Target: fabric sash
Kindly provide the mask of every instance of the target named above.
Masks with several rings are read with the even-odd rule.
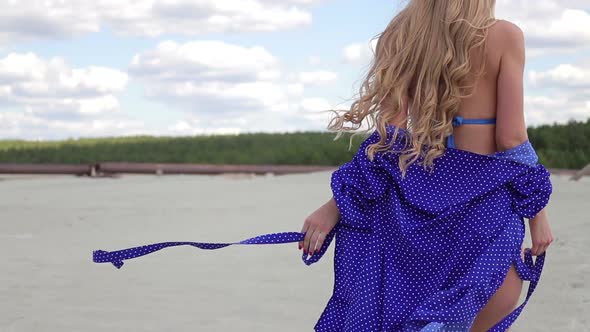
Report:
[[[294,232],[282,232],[260,235],[237,242],[225,243],[185,242],[164,242],[129,248],[110,252],[102,250],[97,250],[93,251],[93,262],[98,263],[112,263],[116,268],[120,269],[123,265],[123,261],[147,255],[154,252],[170,247],[181,246],[190,246],[206,250],[213,250],[235,245],[254,245],[281,244],[299,242],[304,239],[306,233]],[[528,302],[538,284],[542,271],[545,259],[545,252],[537,257],[534,263],[530,248],[525,248],[525,261],[520,259],[516,260],[516,269],[521,278],[530,282],[525,301],[502,320],[493,327],[489,332],[502,332],[512,325],[518,317]],[[310,265],[316,262],[323,256],[333,239],[338,227],[338,224],[326,237],[322,246],[316,254],[312,255],[302,254],[302,260],[306,265]]]

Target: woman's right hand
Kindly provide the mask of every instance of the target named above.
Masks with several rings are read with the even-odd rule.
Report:
[[[548,247],[552,243],[554,239],[553,234],[549,225],[547,214],[544,207],[534,218],[529,219],[529,227],[531,235],[532,243],[531,254],[535,256],[541,255]]]
[[[340,217],[339,211],[333,197],[327,202],[307,217],[302,228],[301,233],[306,233],[304,240],[299,242],[299,250],[303,249],[304,253],[313,255],[313,253],[319,251],[322,246],[327,234],[330,233],[338,222]]]

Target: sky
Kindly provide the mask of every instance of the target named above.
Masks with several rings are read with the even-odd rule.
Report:
[[[403,1],[370,0],[45,0],[0,0],[0,139],[49,140],[71,138],[140,135],[168,136],[257,132],[325,131],[331,115],[323,110],[346,107],[355,95],[371,60],[371,41],[404,5]],[[525,117],[528,127],[590,118],[590,0],[497,0],[496,17],[516,23],[525,33],[527,56],[525,75]]]

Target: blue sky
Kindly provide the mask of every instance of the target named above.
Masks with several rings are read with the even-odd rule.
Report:
[[[0,0],[4,13],[0,15],[6,22],[0,29],[0,138],[59,139],[72,137],[136,135],[183,135],[267,131],[324,130],[330,115],[318,111],[344,104],[353,96],[370,59],[369,40],[384,28],[403,3],[395,1],[311,0],[202,0],[200,7],[190,0],[164,1],[132,0],[121,4],[111,0],[86,1],[71,0],[61,4],[31,0],[16,5],[7,0]],[[548,0],[541,3],[530,0],[498,0],[497,16],[515,22],[524,30],[527,41],[527,64],[525,84],[525,116],[529,125],[587,119],[590,115],[590,6],[583,0]]]

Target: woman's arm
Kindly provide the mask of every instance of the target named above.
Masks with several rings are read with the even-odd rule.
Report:
[[[495,138],[498,151],[505,151],[518,145],[528,139],[524,116],[523,93],[523,80],[525,64],[525,46],[524,35],[522,31],[518,26],[506,21],[499,21],[497,33],[503,36],[500,46],[502,51],[497,82],[497,104],[496,127]]]
[[[328,207],[332,209],[333,213],[335,213],[336,217],[338,218],[340,215],[338,208],[335,201],[334,197],[332,196],[328,202],[326,204]]]
[[[497,83],[497,114],[495,139],[498,151],[503,151],[515,147],[528,139],[524,116],[523,93],[523,80],[525,64],[525,44],[523,31],[512,23],[505,21],[499,21],[502,25],[497,27],[503,31],[497,31],[503,35],[502,53]],[[554,239],[549,223],[545,207],[537,215],[529,220],[529,227],[532,243],[531,252],[534,256],[544,253]]]
[[[538,220],[543,218],[547,218],[547,215],[546,208],[544,208],[534,217],[529,219],[529,222],[535,222],[533,221]]]

